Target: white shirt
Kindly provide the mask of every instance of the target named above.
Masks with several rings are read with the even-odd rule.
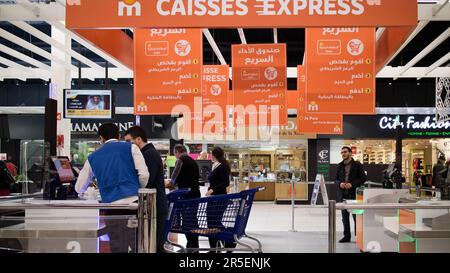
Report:
[[[140,150],[136,145],[132,144],[131,150],[134,163],[135,167],[137,171],[140,185],[141,188],[145,188],[148,182],[150,175],[143,156]],[[90,165],[89,160],[86,160],[85,164],[82,170],[80,171],[75,187],[76,192],[80,194],[85,192],[92,181],[94,175],[92,169]],[[113,202],[115,204],[129,204],[137,200],[138,200],[138,196],[134,196],[126,198]],[[118,141],[117,139],[111,139],[107,141],[106,140],[105,144]]]

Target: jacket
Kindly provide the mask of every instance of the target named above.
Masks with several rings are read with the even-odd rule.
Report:
[[[164,167],[159,153],[156,149],[152,143],[149,143],[143,147],[141,151],[145,160],[147,166],[150,174],[149,180],[146,188],[156,189],[157,191],[156,199],[157,213],[163,215],[167,215],[167,198],[165,190],[164,179]]]
[[[229,178],[230,172],[225,164],[221,164],[213,170],[208,176],[208,180],[210,184],[209,190],[210,189],[214,190],[212,195],[216,195],[227,194],[227,187],[229,186],[230,182],[230,176]]]
[[[352,159],[348,182],[352,184],[352,189],[341,189],[340,186],[341,183],[345,182],[345,168],[344,161],[340,162],[338,166],[335,183],[336,183],[338,189],[337,200],[338,202],[342,202],[344,199],[355,200],[356,198],[356,189],[364,184],[367,180],[366,175],[364,171],[363,166],[359,161]]]

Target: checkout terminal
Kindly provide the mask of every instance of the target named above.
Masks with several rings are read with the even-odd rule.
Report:
[[[60,200],[75,199],[79,197],[75,190],[75,185],[77,178],[77,172],[73,167],[68,157],[60,156],[53,156],[48,160],[50,161],[49,180],[45,183],[44,192],[43,196],[45,200]]]

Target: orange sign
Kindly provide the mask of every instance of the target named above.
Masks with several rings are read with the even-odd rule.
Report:
[[[163,31],[160,29],[135,29],[134,34],[135,58],[134,62],[135,66],[134,73],[135,80],[134,87],[134,103],[136,115],[167,115],[181,113],[185,113],[201,112],[201,105],[195,104],[195,97],[201,97],[202,75],[202,56],[203,52],[202,41],[202,31],[198,29],[168,29]]]
[[[287,84],[286,65],[286,44],[253,44],[251,45],[232,45],[233,82],[234,103],[236,114],[236,125],[264,126],[277,125],[286,125],[287,121],[287,113],[286,88]]]
[[[298,97],[297,120],[297,128],[299,133],[331,134],[343,134],[343,114],[315,114],[306,112],[305,90],[307,81],[306,78],[305,68],[302,66],[298,66]]]
[[[355,114],[375,114],[375,79],[376,75],[375,68],[375,28],[317,28],[306,30],[306,62],[307,66],[306,77],[306,92],[307,112],[312,113]]]
[[[131,27],[142,28],[156,27],[161,28],[181,27],[208,28],[227,28],[250,27],[268,28],[297,27],[316,27],[337,26],[341,27],[356,26],[363,27],[374,26],[397,26],[416,25],[418,20],[418,7],[417,0],[67,0],[66,11],[66,24],[68,28],[127,28]]]
[[[204,128],[203,133],[207,134],[224,133],[226,129],[228,103],[229,77],[229,65],[205,65],[203,68],[203,108]]]

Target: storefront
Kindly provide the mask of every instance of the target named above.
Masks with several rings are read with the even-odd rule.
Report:
[[[330,153],[330,178],[334,177],[333,168],[341,161],[340,154],[340,149],[344,146],[348,146],[352,148],[355,159],[363,163],[367,171],[369,180],[376,182],[381,182],[381,172],[390,164],[395,163],[395,152],[397,133],[395,123],[396,116],[388,115],[379,115],[375,116],[344,116],[344,134],[341,136],[319,136],[320,141],[329,141]],[[450,157],[450,122],[445,122],[438,125],[434,121],[435,116],[427,115],[401,115],[400,120],[401,126],[400,135],[402,139],[402,172],[409,186],[413,182],[414,174],[427,176],[428,183],[431,182],[432,169],[440,155],[446,156],[447,161]]]

